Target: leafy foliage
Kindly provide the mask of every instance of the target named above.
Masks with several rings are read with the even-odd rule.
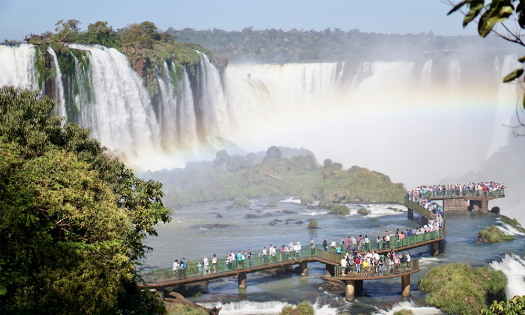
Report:
[[[318,223],[317,220],[313,219],[315,220],[310,221],[308,225],[309,230],[311,228],[316,228],[318,227]]]
[[[505,223],[510,225],[514,228],[520,232],[525,233],[525,228],[523,228],[519,222],[515,219],[513,219],[503,215],[500,215],[500,219]]]
[[[113,312],[117,310],[129,313],[162,312],[162,305],[149,291],[138,289],[135,266],[149,248],[141,243],[147,235],[156,235],[155,224],[170,221],[169,210],[163,207],[161,183],[140,180],[118,160],[105,154],[105,148],[89,137],[90,131],[75,124],[65,124],[57,117],[48,114],[56,103],[46,97],[38,99],[39,93],[2,86],[0,90],[0,207],[2,218],[0,225],[0,241],[2,248],[0,255],[0,303],[13,311],[71,314]]]
[[[490,315],[523,314],[525,311],[525,296],[516,296],[506,302],[502,301],[498,302],[499,301],[493,301],[489,308],[482,310],[481,315]]]
[[[507,284],[507,280],[504,274],[500,271],[495,271],[491,270],[487,267],[471,267],[467,264],[461,263],[453,263],[442,266],[435,267],[428,272],[422,279],[418,280],[418,286],[421,291],[430,292],[426,299],[427,304],[443,309],[446,313],[455,314],[480,314],[482,310],[490,304],[492,300],[505,300],[505,289]]]

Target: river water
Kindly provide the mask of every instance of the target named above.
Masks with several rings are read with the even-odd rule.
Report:
[[[439,310],[427,306],[424,301],[426,293],[417,290],[417,280],[435,265],[457,262],[465,262],[475,266],[490,264],[492,268],[502,270],[509,279],[507,294],[510,298],[516,294],[525,294],[525,265],[524,236],[501,222],[497,215],[481,214],[457,215],[446,214],[447,234],[440,248],[440,254],[434,258],[430,254],[430,245],[411,250],[412,257],[420,259],[421,272],[411,275],[411,295],[408,299],[401,296],[401,278],[364,282],[364,290],[356,295],[355,302],[346,302],[343,291],[328,291],[323,288],[321,276],[325,274],[325,265],[320,263],[308,263],[308,276],[302,277],[297,274],[273,274],[260,272],[247,274],[247,289],[238,289],[236,278],[224,278],[210,283],[202,296],[188,299],[207,307],[216,306],[224,307],[220,314],[278,314],[285,304],[297,304],[306,299],[314,305],[317,314],[336,314],[341,312],[377,314],[391,314],[400,308],[409,308],[416,314],[438,314]],[[415,213],[415,221],[407,219],[406,207],[398,205],[378,204],[348,205],[351,209],[350,215],[345,217],[330,215],[321,210],[308,210],[295,199],[288,197],[268,197],[252,200],[252,207],[245,209],[228,209],[232,202],[219,202],[195,204],[191,206],[173,209],[172,222],[160,225],[157,229],[159,236],[148,238],[146,244],[154,248],[145,263],[151,268],[161,268],[170,267],[175,259],[200,260],[205,254],[209,259],[214,253],[221,259],[231,250],[236,251],[249,249],[253,252],[261,252],[264,245],[268,250],[269,243],[279,247],[284,244],[301,242],[302,246],[309,246],[310,237],[319,245],[324,237],[330,242],[352,234],[356,239],[359,234],[368,235],[373,245],[376,238],[387,230],[392,234],[397,228],[404,229],[418,226],[421,218]],[[494,224],[509,233],[516,234],[516,240],[497,244],[477,243],[477,231]],[[360,206],[368,207],[372,213],[365,217],[356,213]],[[309,219],[318,220],[319,228],[314,230],[307,229]],[[245,214],[264,215],[271,212],[271,216],[246,219]],[[278,206],[273,208],[265,207],[271,199],[278,201]],[[276,219],[282,220],[271,226],[269,222]],[[282,213],[285,209],[296,213]],[[217,212],[221,214],[222,218],[217,218]],[[303,224],[295,223],[303,220]]]

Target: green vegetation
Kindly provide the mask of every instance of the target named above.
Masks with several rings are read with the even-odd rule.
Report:
[[[168,312],[168,315],[208,315],[209,313],[205,310],[201,308],[196,308],[192,307],[189,305],[178,304],[174,304]]]
[[[234,199],[233,202],[232,206],[235,207],[246,208],[250,206],[251,204],[249,200],[245,197],[238,197]]]
[[[369,209],[362,207],[358,209],[357,212],[358,214],[365,215],[365,216],[371,213],[371,211]]]
[[[280,314],[283,315],[314,315],[314,310],[311,303],[307,301],[303,301],[294,308],[293,306],[289,305],[284,306]]]
[[[400,310],[399,310],[393,313],[393,315],[414,315],[413,311],[408,309],[402,309]]]
[[[523,228],[519,222],[515,219],[512,219],[506,216],[502,215],[500,215],[500,219],[505,223],[510,225],[514,228],[520,232],[525,233],[525,228]]]
[[[278,202],[275,200],[271,200],[270,202],[269,200],[268,206],[271,207],[276,207],[278,206]]]
[[[212,63],[217,61],[218,67],[223,69],[228,62],[224,58],[214,59],[210,51],[198,44],[190,43],[176,43],[176,37],[157,28],[154,23],[147,21],[137,24],[131,24],[120,30],[116,31],[106,22],[101,21],[88,25],[87,31],[80,31],[81,22],[77,20],[60,21],[55,24],[55,33],[47,32],[40,35],[31,35],[26,37],[24,41],[38,46],[37,63],[37,68],[39,75],[39,86],[56,74],[52,69],[47,50],[48,45],[55,51],[62,74],[65,78],[71,78],[65,82],[72,81],[73,89],[78,89],[78,83],[74,75],[75,67],[75,57],[79,62],[83,71],[88,68],[89,59],[86,51],[71,49],[65,44],[96,44],[116,49],[126,55],[131,65],[142,79],[153,103],[158,102],[160,95],[160,89],[156,71],[164,75],[163,61],[167,63],[172,81],[176,82],[182,79],[183,70],[185,66],[192,81],[199,81],[197,66],[200,61],[200,57],[196,50],[206,54]],[[73,103],[68,111],[68,121],[74,121],[79,113],[73,98],[66,95]],[[65,94],[70,93],[70,89],[66,89]],[[172,69],[171,64],[176,70]]]
[[[435,267],[428,272],[422,279],[418,280],[418,286],[421,291],[430,292],[426,299],[427,304],[437,307],[450,314],[480,314],[483,308],[487,307],[492,300],[504,301],[507,282],[505,275],[500,271],[493,271],[486,267],[471,267],[467,264],[463,263],[453,263],[442,266]]]
[[[492,38],[482,41],[477,36],[435,36],[432,32],[415,34],[392,34],[368,33],[355,29],[346,32],[337,28],[318,31],[314,30],[300,30],[294,29],[287,31],[273,29],[255,30],[251,27],[247,27],[240,31],[226,31],[218,29],[208,30],[198,30],[187,28],[180,30],[169,28],[167,32],[178,37],[179,42],[195,42],[211,49],[214,54],[228,55],[233,62],[252,61],[271,63],[287,63],[292,62],[378,60],[392,61],[405,59],[407,50],[420,52],[432,50],[453,49],[461,49],[467,46],[476,45],[485,48],[507,46]],[[347,62],[345,66],[345,72],[351,73],[356,70]]]
[[[259,157],[252,153],[245,156],[230,157],[226,151],[217,152],[216,159],[210,162],[193,162],[187,163],[185,169],[177,169],[148,172],[140,175],[144,178],[150,178],[163,182],[166,196],[163,200],[170,207],[182,206],[197,202],[232,200],[240,197],[249,198],[259,198],[265,196],[281,196],[285,195],[300,196],[303,204],[312,204],[315,199],[320,200],[319,206],[346,216],[350,212],[344,203],[401,203],[406,192],[402,183],[396,184],[391,182],[389,177],[383,174],[355,166],[347,170],[343,170],[341,164],[326,160],[324,166],[319,167],[313,155],[301,155],[283,159],[280,148],[272,147],[266,151],[263,159],[257,164]]]
[[[314,229],[318,227],[318,223],[315,219],[311,221],[310,221],[308,225],[308,229]]]
[[[149,248],[141,242],[149,235],[158,235],[154,226],[160,222],[170,222],[169,209],[163,208],[161,182],[139,180],[122,162],[105,154],[106,149],[90,136],[90,130],[68,123],[63,126],[59,118],[49,114],[56,102],[46,97],[39,98],[39,93],[2,86],[0,93],[0,208],[2,212],[0,227],[0,241],[2,248],[0,255],[0,303],[7,311],[17,313],[50,313],[71,314],[114,313],[137,314],[165,312],[164,305],[149,291],[138,287],[139,278],[134,270]]]
[[[478,236],[480,241],[487,243],[500,243],[500,242],[513,240],[516,238],[512,235],[507,235],[502,231],[495,226],[493,225],[488,228],[482,230],[478,232]]]
[[[518,314],[523,314],[525,311],[525,296],[516,296],[506,302],[502,301],[493,301],[493,304],[489,308],[482,310],[482,315],[495,315]]]

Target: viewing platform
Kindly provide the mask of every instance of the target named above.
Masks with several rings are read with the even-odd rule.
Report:
[[[462,190],[464,191],[429,192],[423,195],[429,200],[443,200],[443,207],[444,211],[450,211],[463,213],[467,213],[471,211],[485,213],[489,212],[488,202],[491,200],[505,197],[504,190],[499,190],[491,192],[478,191],[474,190]]]

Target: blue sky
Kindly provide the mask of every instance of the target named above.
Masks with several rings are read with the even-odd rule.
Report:
[[[171,26],[177,29],[188,27],[198,29],[209,29],[240,30],[250,25],[257,29],[273,28],[287,30],[294,28],[322,30],[328,27],[333,29],[337,27],[343,30],[358,29],[365,32],[388,33],[415,33],[432,31],[436,34],[445,35],[473,35],[477,33],[473,26],[464,30],[461,26],[461,14],[456,14],[447,18],[446,14],[450,8],[439,0],[298,0],[263,1],[257,0],[212,0],[202,1],[198,0],[186,1],[181,0],[163,1],[159,0],[141,1],[108,0],[104,1],[95,1],[78,0],[58,1],[0,0],[0,40],[9,39],[21,39],[23,35],[31,33],[39,34],[47,30],[54,31],[54,25],[58,20],[76,19],[82,22],[82,29],[86,29],[88,24],[98,21],[107,21],[116,29],[132,23],[139,23],[146,20],[154,22],[159,28],[164,30]]]

